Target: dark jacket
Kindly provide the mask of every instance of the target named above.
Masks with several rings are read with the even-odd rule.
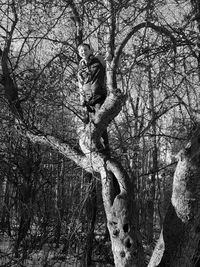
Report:
[[[97,58],[92,55],[91,55],[87,63],[84,59],[82,59],[79,64],[78,73],[78,78],[80,86],[80,93],[82,94],[85,101],[90,101],[90,100],[95,98],[102,97],[105,99],[106,95],[105,76],[105,68],[101,63],[98,58]]]

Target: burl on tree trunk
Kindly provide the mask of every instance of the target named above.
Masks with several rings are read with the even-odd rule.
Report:
[[[161,234],[154,251],[148,267],[160,266],[181,267],[191,267],[196,266],[199,240],[200,240],[200,126],[195,132],[185,149],[179,152],[177,166],[174,174],[172,198],[164,220],[163,228]]]

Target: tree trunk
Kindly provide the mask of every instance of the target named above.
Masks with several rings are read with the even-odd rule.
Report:
[[[54,238],[56,245],[57,249],[59,246],[61,234],[62,223],[63,215],[62,194],[63,183],[64,177],[63,179],[64,171],[64,161],[59,159],[59,155],[58,157],[58,161],[61,160],[60,167],[57,174],[55,188],[55,206],[56,218],[56,222],[55,229]]]
[[[107,220],[107,224],[111,240],[113,254],[116,267],[140,266],[144,266],[144,255],[140,236],[137,224],[137,220],[134,219],[137,212],[137,210],[133,201],[130,180],[127,174],[120,164],[106,153],[101,143],[101,134],[103,133],[110,121],[120,110],[123,99],[122,95],[116,90],[115,94],[110,94],[99,111],[95,115],[94,121],[91,121],[85,128],[80,136],[80,145],[82,150],[88,158],[88,164],[90,161],[92,171],[99,172],[101,176],[103,201]],[[116,194],[116,182],[118,186],[118,194]]]
[[[110,196],[107,192],[109,190],[109,186],[107,181],[107,177],[101,174],[104,205],[106,213],[107,219],[107,224],[111,240],[112,245],[112,249],[114,257],[115,267],[124,266],[144,266],[144,257],[139,230],[137,224],[136,217],[137,210],[133,201],[131,197],[131,185],[119,184],[120,188],[120,192],[114,199],[114,201],[109,203],[108,200]],[[124,180],[125,171],[121,169],[118,163],[112,162],[108,162],[108,168],[113,172],[119,183],[120,179]],[[125,183],[129,183],[127,176],[126,178]]]
[[[3,196],[3,200],[1,206],[2,206],[1,209],[0,228],[3,231],[1,232],[6,232],[10,237],[11,235],[10,217],[9,208],[9,182],[7,178],[8,177],[5,177],[5,181],[3,183],[0,187],[2,189],[1,191]]]
[[[152,243],[153,241],[153,230],[154,220],[155,200],[155,193],[156,173],[158,168],[157,165],[157,141],[156,132],[157,134],[156,125],[156,114],[154,102],[154,89],[153,85],[152,72],[151,68],[152,68],[150,61],[150,59],[148,56],[148,65],[149,63],[148,70],[148,79],[149,95],[149,99],[150,117],[152,121],[152,136],[153,134],[152,141],[152,153],[150,165],[150,172],[152,172],[151,176],[150,176],[147,201],[147,235],[148,243]]]
[[[83,267],[86,267],[91,266],[92,262],[93,240],[94,242],[94,233],[96,218],[97,208],[96,181],[92,174],[87,174],[88,180],[88,181],[90,184],[89,192],[88,193],[88,197],[86,203],[86,211],[87,221],[86,244],[84,250],[84,251]]]
[[[163,225],[163,229],[154,251],[148,267],[161,266],[179,267],[195,266],[196,255],[199,241],[200,239],[200,212],[199,208],[200,202],[200,195],[199,191],[200,183],[200,162],[199,151],[200,127],[195,133],[193,137],[184,150],[181,151],[178,156],[178,163],[174,175],[172,199],[165,217]]]

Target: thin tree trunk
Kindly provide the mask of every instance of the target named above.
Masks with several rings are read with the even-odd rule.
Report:
[[[64,172],[63,174],[64,168],[64,163],[63,159],[62,161],[58,155],[58,161],[60,161],[61,160],[60,169],[58,169],[57,178],[56,176],[55,193],[55,204],[56,218],[56,222],[54,238],[55,239],[56,247],[58,248],[59,246],[61,234],[62,222],[63,215],[62,202],[62,192],[63,182],[63,178]]]
[[[153,242],[153,226],[154,222],[155,196],[155,184],[156,180],[157,164],[157,148],[156,127],[156,123],[155,116],[156,118],[154,103],[154,98],[153,83],[152,79],[151,66],[150,60],[149,58],[148,76],[149,96],[149,102],[150,114],[152,122],[152,132],[153,138],[152,136],[153,141],[152,154],[152,161],[151,166],[152,166],[150,170],[152,173],[150,177],[148,194],[147,201],[147,234],[148,242],[151,243]]]
[[[89,194],[86,205],[87,226],[86,240],[86,244],[84,249],[85,251],[84,252],[83,267],[86,267],[91,266],[92,262],[93,243],[94,239],[94,233],[96,218],[97,208],[96,181],[92,174],[87,174],[88,178],[88,183],[89,181],[91,185],[89,190]]]
[[[11,235],[10,219],[9,208],[9,182],[6,176],[5,180],[1,186],[2,190],[3,200],[1,206],[2,204],[1,220],[0,224],[1,230],[7,232],[10,237]]]

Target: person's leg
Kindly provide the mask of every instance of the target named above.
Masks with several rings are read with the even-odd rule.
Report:
[[[107,153],[109,153],[109,141],[108,136],[107,129],[103,132],[102,136],[104,145],[104,147]],[[98,111],[103,103],[96,103],[94,107],[95,111],[95,113]]]
[[[90,102],[93,98],[92,94],[91,96],[90,88],[88,89],[87,87],[87,89],[84,93],[84,116],[83,121],[86,125],[87,124],[90,122],[92,113],[96,112],[95,111],[93,106],[89,104],[91,103]]]
[[[88,124],[90,120],[92,113],[93,113],[95,112],[94,107],[93,107],[89,105],[89,101],[85,101],[84,106],[84,111],[83,109],[84,115],[83,122],[86,124]]]
[[[107,129],[103,132],[102,136],[103,140],[106,153],[108,153],[109,155],[110,150],[109,145],[109,141],[108,136]]]
[[[88,124],[89,122],[89,112],[86,106],[85,106],[83,110],[83,122],[84,124]]]

